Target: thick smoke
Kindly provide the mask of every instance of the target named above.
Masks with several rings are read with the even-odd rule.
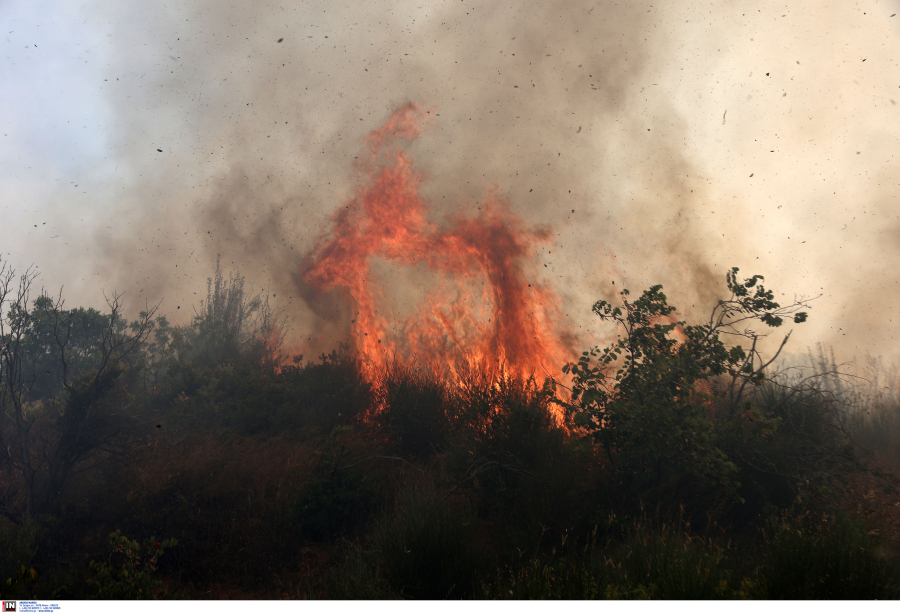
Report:
[[[202,297],[218,253],[227,268],[237,268],[292,320],[293,341],[318,352],[346,338],[350,313],[336,294],[321,295],[296,282],[305,257],[331,228],[331,216],[351,199],[360,180],[355,160],[364,153],[363,138],[408,100],[434,110],[434,123],[408,150],[423,179],[422,194],[441,217],[483,202],[490,189],[505,196],[527,224],[551,228],[556,238],[535,252],[542,278],[563,296],[564,324],[590,343],[597,328],[589,307],[595,300],[660,283],[684,315],[702,317],[724,289],[724,272],[734,264],[748,274],[763,273],[778,290],[828,294],[827,321],[848,313],[880,265],[867,257],[864,243],[842,244],[816,237],[825,231],[839,240],[841,224],[860,234],[876,230],[875,241],[895,250],[897,227],[861,222],[894,209],[897,169],[885,141],[872,140],[871,125],[846,128],[845,151],[837,149],[834,125],[844,115],[819,100],[836,90],[812,91],[832,60],[845,83],[859,79],[878,103],[890,105],[871,72],[898,70],[857,38],[850,49],[829,46],[825,59],[804,47],[856,15],[796,16],[772,3],[754,14],[727,4],[707,11],[685,3],[552,2],[503,5],[496,2],[237,4],[206,1],[171,9],[161,5],[108,8],[108,76],[102,90],[110,110],[108,151],[125,169],[107,189],[112,223],[97,225],[88,239],[97,245],[84,264],[113,288],[140,289],[149,301],[164,299],[163,311],[187,313]],[[898,289],[894,271],[867,306],[849,319],[853,333],[873,339],[872,320],[882,318]],[[830,156],[847,156],[846,176],[816,177],[815,163]],[[865,182],[857,176],[866,170],[847,151],[868,149],[866,159],[876,163]],[[821,340],[835,339],[821,319],[813,328]],[[881,67],[858,75],[863,56]],[[841,93],[837,106],[863,94],[853,90]],[[881,36],[887,26],[873,20],[870,27]],[[837,205],[837,191],[844,191],[845,207]]]

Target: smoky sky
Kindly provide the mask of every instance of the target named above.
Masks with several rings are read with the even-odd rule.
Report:
[[[329,230],[331,216],[352,199],[362,178],[356,161],[364,152],[363,138],[410,100],[433,111],[434,119],[409,149],[436,219],[478,206],[490,189],[501,193],[528,225],[549,227],[555,240],[534,246],[535,281],[555,288],[562,298],[562,324],[591,344],[608,332],[589,311],[596,299],[612,299],[623,286],[636,292],[658,282],[683,316],[701,319],[725,290],[724,273],[733,266],[764,276],[783,302],[823,294],[791,341],[796,352],[818,341],[834,344],[844,360],[867,352],[891,354],[898,331],[891,306],[900,296],[900,276],[892,265],[900,238],[897,159],[900,42],[899,3],[871,2],[824,8],[817,3],[756,4],[668,2],[384,2],[228,3],[224,2],[94,3],[71,13],[83,31],[85,79],[79,86],[91,102],[94,137],[69,148],[48,177],[25,170],[4,184],[26,194],[29,210],[57,225],[55,243],[31,226],[5,250],[41,265],[47,285],[65,284],[70,302],[95,301],[101,289],[123,291],[140,306],[160,300],[176,322],[205,296],[205,283],[220,253],[224,270],[238,270],[291,320],[294,341],[317,338],[322,351],[346,334],[346,314],[334,296],[318,296],[296,282],[305,257]],[[21,127],[17,142],[44,150]],[[50,181],[53,172],[64,178],[65,190]]]

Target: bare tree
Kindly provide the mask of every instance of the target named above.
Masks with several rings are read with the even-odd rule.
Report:
[[[28,380],[24,375],[23,360],[21,349],[29,323],[27,307],[31,286],[38,273],[31,266],[17,280],[15,271],[4,262],[0,268],[0,408],[5,422],[0,425],[0,441],[6,472],[12,469],[21,476],[21,482],[27,491],[29,484],[34,484],[36,471],[29,457],[33,420],[29,420],[26,407],[35,379]],[[7,501],[14,481],[8,478],[2,501]],[[13,428],[8,428],[6,423],[11,418]],[[29,503],[33,502],[32,497],[28,492]],[[32,511],[32,504],[28,504],[28,512]]]
[[[0,502],[4,514],[12,518],[22,515],[12,503],[16,493],[24,497],[24,515],[32,516],[45,511],[60,493],[67,479],[74,474],[93,468],[104,453],[117,453],[125,422],[121,413],[127,397],[116,381],[127,369],[126,358],[137,350],[153,329],[152,318],[158,307],[148,308],[129,328],[122,317],[121,295],[115,294],[106,300],[110,311],[104,318],[98,341],[96,366],[87,372],[71,373],[68,368],[73,321],[65,309],[61,294],[54,300],[41,292],[42,305],[50,311],[53,335],[62,365],[63,398],[33,402],[30,396],[37,376],[26,374],[24,348],[31,329],[32,308],[29,299],[37,273],[32,267],[19,276],[4,263],[0,268],[0,447],[0,459],[5,473],[18,479],[7,478]]]

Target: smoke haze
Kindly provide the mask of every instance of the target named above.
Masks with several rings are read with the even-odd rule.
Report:
[[[237,268],[292,321],[292,341],[318,351],[332,348],[347,333],[347,316],[334,295],[320,295],[298,281],[304,258],[331,229],[332,215],[355,196],[365,137],[407,101],[432,110],[434,118],[408,151],[423,180],[420,191],[440,219],[482,202],[491,189],[504,196],[528,226],[549,228],[555,239],[536,247],[537,282],[554,287],[562,298],[563,324],[590,343],[600,339],[591,304],[626,287],[636,292],[659,282],[684,317],[703,317],[724,289],[724,274],[733,265],[748,275],[763,274],[782,300],[824,294],[790,343],[794,352],[818,341],[836,344],[841,360],[868,352],[893,355],[897,330],[891,308],[900,295],[900,275],[892,264],[900,238],[898,145],[900,85],[900,8],[897,2],[859,2],[855,6],[761,2],[742,8],[731,3],[555,2],[384,2],[227,3],[201,2],[65,4],[49,19],[38,10],[11,4],[5,77],[16,100],[0,103],[5,141],[2,215],[23,229],[2,248],[18,268],[37,262],[49,289],[65,284],[69,305],[97,303],[100,289],[124,291],[139,302],[163,300],[162,312],[189,314],[202,298],[219,253],[225,269]],[[390,270],[402,295],[414,296],[415,273]],[[53,83],[44,89],[27,88],[26,69]]]

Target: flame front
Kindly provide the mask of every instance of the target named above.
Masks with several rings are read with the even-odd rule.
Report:
[[[397,110],[381,128],[365,138],[370,154],[359,166],[364,178],[353,199],[333,215],[333,227],[308,258],[301,273],[303,281],[319,291],[339,289],[353,304],[352,344],[371,371],[383,367],[389,358],[425,363],[434,368],[451,368],[460,360],[494,369],[503,366],[509,374],[555,373],[570,356],[555,333],[559,300],[554,291],[527,280],[526,267],[535,265],[531,254],[536,244],[551,240],[548,230],[527,228],[512,211],[508,200],[491,191],[479,210],[455,215],[440,228],[429,216],[429,208],[418,192],[422,177],[413,170],[413,161],[398,141],[413,141],[433,114],[411,103]],[[385,287],[373,270],[373,257],[396,266],[426,266],[430,274],[440,280],[438,289],[431,292],[405,321],[390,327],[378,302],[393,288]]]

